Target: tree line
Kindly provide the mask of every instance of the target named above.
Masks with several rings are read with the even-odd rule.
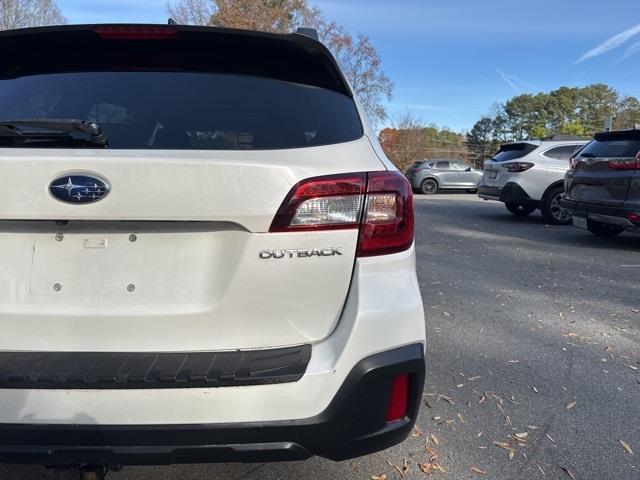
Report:
[[[614,129],[634,128],[640,124],[640,101],[635,97],[623,95],[605,84],[595,84],[584,87],[561,87],[553,91],[518,95],[503,103],[494,105],[492,113],[483,117],[475,123],[469,132],[457,133],[445,128],[438,128],[434,123],[427,124],[408,112],[401,116],[394,126],[381,130],[379,139],[386,154],[399,169],[403,171],[415,161],[425,159],[445,158],[462,160],[479,168],[498,150],[501,144],[529,139],[538,139],[557,134],[578,136],[588,138],[604,128],[606,119],[611,116]]]
[[[426,124],[409,110],[399,117],[393,127],[384,128],[379,134],[379,140],[386,155],[400,170],[405,171],[415,160],[442,158],[468,160],[469,152],[464,134],[454,132],[447,128],[441,128],[433,123]]]
[[[640,101],[635,97],[622,95],[611,87],[604,84],[595,84],[584,87],[561,87],[553,91],[534,94],[523,94],[516,96],[505,102],[494,106],[492,114],[481,118],[466,135],[466,143],[468,147],[470,160],[478,165],[482,165],[483,161],[494,153],[501,143],[544,137],[557,134],[591,137],[594,133],[603,130],[607,117],[613,118],[613,129],[634,128],[640,121]]]

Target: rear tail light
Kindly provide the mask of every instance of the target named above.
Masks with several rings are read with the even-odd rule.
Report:
[[[408,410],[410,393],[410,377],[407,373],[396,376],[393,380],[389,402],[386,417],[386,422],[393,422],[401,420],[406,417]]]
[[[640,215],[635,213],[628,213],[627,215],[626,213],[626,218],[633,223],[638,224],[640,224]]]
[[[504,164],[504,169],[505,167],[507,171],[512,173],[523,172],[533,167],[534,165],[533,163],[527,162],[510,162],[512,163],[508,163]]]
[[[639,151],[635,158],[626,158],[612,159],[607,162],[609,169],[614,170],[640,170],[640,153]]]
[[[570,168],[571,170],[575,170],[577,167],[579,163],[579,161],[576,157],[572,157],[570,160]]]
[[[175,28],[159,26],[99,26],[94,29],[101,39],[115,40],[168,40],[178,38],[179,32]]]
[[[413,242],[414,228],[412,193],[409,183],[399,172],[381,172],[359,173],[310,178],[299,183],[292,188],[279,209],[270,228],[270,232],[311,231],[345,229],[360,229],[357,255],[361,257],[395,253],[408,249]]]
[[[412,190],[410,185],[406,179],[396,172],[373,172],[368,174],[366,202],[361,225],[358,252],[359,257],[371,256],[394,253],[408,249],[412,245],[414,236],[414,223]]]

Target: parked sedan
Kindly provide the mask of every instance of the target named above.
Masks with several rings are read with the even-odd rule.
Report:
[[[462,161],[441,159],[443,160],[427,160],[415,162],[406,172],[406,176],[411,183],[413,190],[425,194],[432,194],[442,189],[465,189],[472,193],[476,193],[479,180],[482,178],[482,172],[471,167]]]
[[[587,230],[596,235],[610,237],[618,235],[625,230],[640,229],[640,129],[600,133],[572,159],[572,165],[565,178],[565,195],[561,203],[573,216],[573,224]]]

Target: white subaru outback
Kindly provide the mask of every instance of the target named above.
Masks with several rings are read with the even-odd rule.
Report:
[[[539,140],[530,140],[504,144],[496,154],[484,164],[484,173],[478,185],[478,194],[481,199],[503,201],[508,211],[515,215],[527,216],[539,208],[545,221],[550,224],[563,225],[571,223],[571,216],[559,203],[564,191],[564,176],[570,165],[570,160],[575,152],[588,142],[584,138],[565,135],[556,135]]]
[[[383,154],[357,100],[331,54],[322,44],[302,34],[285,35],[185,26],[103,25],[52,27],[1,32],[0,37],[0,187],[0,462],[89,467],[101,472],[111,465],[238,461],[298,460],[316,455],[339,460],[378,451],[402,441],[414,425],[423,389],[425,329],[422,301],[416,278],[411,187]]]

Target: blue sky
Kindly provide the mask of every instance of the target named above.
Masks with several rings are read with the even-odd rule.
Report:
[[[640,9],[636,0],[538,0],[531,2],[512,0],[320,0],[315,2],[327,17],[341,23],[350,31],[367,33],[382,55],[383,67],[395,84],[395,95],[389,106],[391,121],[408,108],[424,120],[457,130],[469,129],[482,115],[490,112],[494,103],[503,101],[516,94],[549,90],[563,85],[582,86],[597,82],[607,83],[625,94],[640,97]],[[166,0],[58,0],[58,4],[71,23],[116,22],[166,22]]]

